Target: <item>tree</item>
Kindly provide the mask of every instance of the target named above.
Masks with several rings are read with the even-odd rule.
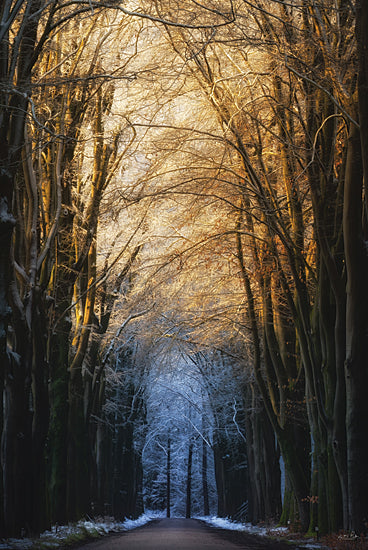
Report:
[[[257,271],[276,268],[281,275],[278,281],[268,273],[257,282],[267,321],[261,341],[263,352],[268,354],[267,384],[273,384],[281,403],[287,403],[281,376],[285,365],[290,362],[290,351],[280,347],[291,317],[296,327],[292,341],[300,347],[300,365],[307,381],[306,402],[316,456],[318,460],[319,524],[324,529],[335,529],[344,523],[347,527],[347,484],[344,369],[345,345],[345,276],[342,246],[342,188],[350,179],[349,171],[345,172],[347,134],[345,124],[356,128],[357,111],[348,104],[353,97],[355,81],[350,70],[354,71],[356,52],[353,31],[354,11],[342,4],[338,11],[328,2],[315,6],[289,6],[280,2],[270,6],[258,1],[248,13],[254,25],[228,26],[211,41],[204,33],[165,28],[173,49],[186,63],[189,50],[193,74],[208,95],[224,129],[224,134],[239,155],[245,232],[256,237],[251,243]],[[304,528],[308,522],[307,506],[309,475],[297,490]],[[261,74],[257,96],[247,84],[247,75]],[[345,248],[352,249],[350,228],[345,225]],[[270,156],[280,152],[280,163],[270,163]],[[245,43],[247,38],[247,59],[237,45]],[[271,290],[278,284],[282,290],[282,299]],[[259,66],[259,60],[268,63],[268,75]],[[326,286],[328,280],[332,281],[331,293],[327,300]],[[295,396],[296,402],[302,403],[301,386]],[[305,44],[301,50],[294,48],[297,42]],[[346,198],[345,207],[356,209]],[[315,234],[310,233],[312,220],[315,224]],[[277,138],[277,149],[269,140]],[[266,384],[262,397],[270,393]],[[267,229],[260,232],[259,222]],[[240,9],[238,22],[245,12]],[[288,329],[288,342],[293,332]],[[264,381],[258,377],[261,388]]]
[[[2,128],[8,164],[13,170],[3,172],[8,181],[3,201],[4,215],[10,219],[12,209],[17,215],[18,222],[14,235],[7,233],[2,266],[4,301],[10,299],[11,307],[4,319],[6,326],[11,323],[7,351],[2,348],[7,360],[5,384],[6,403],[3,436],[4,519],[6,532],[16,534],[27,525],[36,532],[48,525],[45,491],[45,447],[49,417],[48,384],[50,363],[52,384],[49,458],[52,462],[50,486],[55,488],[53,516],[66,520],[65,509],[58,496],[66,487],[66,460],[65,447],[67,418],[70,317],[69,313],[77,278],[87,277],[90,287],[88,293],[82,283],[80,289],[86,327],[82,332],[74,364],[81,362],[88,343],[96,283],[95,248],[98,209],[103,188],[111,179],[121,158],[117,151],[120,132],[114,137],[112,147],[103,145],[101,136],[97,139],[94,175],[89,202],[81,199],[77,207],[72,193],[77,188],[78,168],[74,154],[82,154],[78,143],[88,101],[96,97],[96,124],[101,126],[101,111],[107,108],[113,97],[112,87],[107,86],[101,91],[106,77],[97,76],[96,54],[88,65],[83,66],[86,50],[84,38],[71,55],[65,53],[65,47],[57,31],[60,24],[64,25],[64,33],[78,25],[72,18],[80,11],[69,10],[59,19],[55,14],[56,2],[51,10],[42,4],[27,3],[23,13],[19,5],[6,2],[3,8],[2,46],[4,50],[4,83],[2,109]],[[85,20],[86,37],[92,38],[98,16]],[[100,53],[108,33],[95,48]],[[75,220],[75,212],[85,207],[85,213]],[[60,422],[57,438],[53,438],[56,422]],[[42,50],[45,43],[54,45],[49,51]],[[83,235],[72,235],[78,226]],[[12,255],[5,262],[11,244]],[[13,40],[14,30],[22,29]],[[20,441],[17,433],[25,434]],[[22,160],[22,172],[17,171]],[[26,139],[22,130],[26,125]],[[37,41],[37,24],[40,28]],[[6,67],[7,53],[10,60]]]
[[[297,518],[285,497],[282,521],[298,519],[304,530],[318,525],[322,533],[343,527],[363,531],[368,517],[365,430],[366,405],[365,332],[366,272],[367,70],[364,2],[281,2],[225,3],[214,0],[202,7],[190,0],[141,3],[138,12],[110,2],[5,1],[0,9],[1,88],[0,93],[0,268],[0,334],[2,413],[3,529],[15,535],[27,524],[35,533],[48,525],[47,493],[50,497],[52,520],[78,519],[90,507],[90,490],[99,511],[111,496],[116,516],[137,513],[141,468],[135,452],[145,439],[146,486],[152,488],[152,501],[163,506],[165,472],[172,472],[169,492],[173,511],[180,508],[173,479],[187,486],[189,515],[202,503],[208,512],[206,485],[216,477],[220,513],[237,517],[249,499],[249,515],[257,521],[280,513],[279,452],[285,465],[288,491],[298,504]],[[150,415],[153,410],[162,418],[164,399],[157,387],[138,400],[137,378],[119,370],[135,364],[136,348],[150,349],[146,367],[155,374],[158,361],[166,360],[171,372],[176,360],[196,381],[187,395],[173,374],[167,383],[170,395],[180,395],[178,410],[162,432]],[[126,500],[114,492],[103,441],[114,457],[116,486],[125,487]],[[112,63],[108,52],[124,36],[125,51]],[[120,396],[132,413],[114,408]],[[133,486],[128,484],[120,464],[132,473]],[[108,232],[115,221],[122,225],[111,239]],[[143,428],[146,407],[150,436]],[[103,408],[107,396],[112,409]]]

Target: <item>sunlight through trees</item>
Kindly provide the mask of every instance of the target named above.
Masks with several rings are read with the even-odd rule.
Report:
[[[4,0],[0,8],[0,267],[1,439],[0,523],[2,536],[39,533],[54,523],[64,524],[87,516],[137,517],[146,507],[181,516],[216,514],[246,521],[279,521],[304,531],[326,533],[344,529],[366,534],[368,517],[367,358],[368,302],[367,219],[368,124],[367,3],[359,0],[223,1],[166,0],[125,2],[117,0]]]

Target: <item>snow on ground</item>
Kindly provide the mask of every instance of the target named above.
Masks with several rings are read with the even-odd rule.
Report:
[[[274,528],[264,527],[257,526],[250,523],[241,523],[235,522],[225,518],[221,518],[214,516],[209,516],[207,517],[198,517],[197,519],[204,521],[208,524],[223,529],[240,531],[261,536],[271,535],[275,536],[283,534],[289,530],[283,527]]]
[[[82,541],[88,538],[102,536],[111,533],[115,533],[122,532],[140,527],[153,520],[165,517],[165,512],[148,511],[135,520],[127,519],[123,522],[118,522],[110,518],[104,518],[99,521],[81,521],[75,524],[71,524],[67,526],[55,526],[49,531],[44,532],[39,539],[32,539],[28,538],[18,539],[0,539],[0,550],[51,550],[59,548],[67,543]],[[197,519],[218,528],[230,530],[236,530],[260,536],[282,537],[284,540],[288,540],[287,534],[289,528],[279,527],[264,527],[252,525],[251,523],[238,523],[225,518],[220,518],[216,516],[196,517]],[[298,542],[298,547],[313,549],[320,549],[321,545],[316,544],[311,541]]]
[[[165,512],[155,511],[147,511],[147,512],[140,516],[139,518],[135,520],[131,520],[127,519],[123,524],[125,530],[135,529],[136,528],[146,524],[147,523],[155,519],[160,519],[166,517],[166,516]]]
[[[51,530],[43,532],[39,539],[21,538],[23,539],[4,539],[0,540],[0,550],[36,550],[40,548],[44,550],[51,549],[57,549],[68,542],[76,541],[88,538],[102,536],[111,533],[117,533],[137,528],[155,519],[163,517],[162,512],[148,511],[135,520],[127,519],[122,522],[118,522],[110,518],[105,518],[100,521],[80,521],[75,524],[71,524],[67,526],[53,526]]]
[[[216,516],[209,516],[205,517],[196,518],[207,523],[208,524],[221,529],[234,530],[260,536],[281,537],[285,540],[289,540],[287,535],[290,530],[286,527],[280,527],[276,526],[274,527],[266,526],[268,527],[254,525],[250,523],[241,523],[232,521],[226,518],[220,518]],[[322,545],[317,543],[313,540],[297,541],[298,548],[321,549]],[[295,543],[296,541],[290,537],[290,540]]]

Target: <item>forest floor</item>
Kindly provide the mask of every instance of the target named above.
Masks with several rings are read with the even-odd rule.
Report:
[[[79,544],[102,538],[106,536],[125,532],[144,525],[158,517],[162,517],[162,513],[150,512],[143,515],[136,520],[126,520],[123,522],[118,522],[111,518],[107,517],[94,520],[81,521],[63,526],[53,526],[52,529],[41,534],[40,538],[28,538],[26,537],[19,539],[12,538],[8,539],[0,539],[0,550],[52,550],[68,548],[72,548]]]
[[[117,522],[109,518],[93,521],[83,521],[65,526],[54,527],[42,534],[40,538],[34,539],[29,538],[17,539],[0,539],[0,550],[47,550],[75,548],[93,540],[97,540],[110,535],[117,536],[126,532],[143,526],[152,521],[163,517],[162,513],[148,512],[136,520],[126,520],[122,522]],[[202,517],[198,520],[211,526],[212,532],[230,543],[256,550],[269,550],[271,546],[280,550],[292,549],[294,543],[297,548],[333,548],[311,538],[307,539],[301,535],[293,534],[286,528],[273,527],[260,525],[256,526],[233,522],[226,519],[214,517]],[[358,550],[362,547],[353,546]],[[344,550],[351,550],[345,547]]]
[[[203,521],[212,526],[218,535],[231,542],[248,547],[255,550],[270,550],[270,543],[273,543],[273,547],[281,550],[286,548],[292,550],[295,544],[295,548],[318,549],[328,548],[322,541],[316,540],[316,538],[308,537],[299,533],[293,532],[288,528],[275,525],[265,525],[263,524],[253,525],[249,523],[245,524],[234,522],[221,518],[214,517],[212,518],[199,518]]]

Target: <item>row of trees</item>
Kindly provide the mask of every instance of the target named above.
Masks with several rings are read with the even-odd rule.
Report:
[[[179,348],[177,342],[168,354],[159,344],[155,365],[151,365],[146,388],[147,431],[142,456],[143,462],[145,503],[148,508],[166,511],[167,515],[190,517],[217,513],[224,517],[250,518],[252,513],[251,488],[248,482],[246,443],[245,437],[239,426],[243,427],[241,397],[238,386],[242,373],[235,373],[223,357],[210,357],[196,353],[182,342]],[[255,510],[254,518],[260,517]],[[210,368],[213,372],[209,377]]]
[[[204,385],[212,419],[211,441],[220,514],[235,515],[248,498],[253,521],[281,515],[279,452],[286,469],[286,487],[282,519],[297,518],[304,530],[318,525],[324,532],[342,527],[363,531],[368,517],[366,357],[367,303],[366,205],[367,157],[367,7],[365,2],[296,0],[292,2],[216,2],[203,7],[194,2],[142,2],[137,12],[115,2],[5,1],[1,8],[0,169],[0,347],[2,370],[2,522],[5,534],[18,534],[23,527],[37,532],[50,523],[77,519],[93,507],[101,513],[107,502],[117,516],[136,514],[142,509],[142,467],[138,451],[143,448],[150,394],[142,390],[150,361],[135,353],[136,345],[149,355],[157,344],[170,346],[173,339],[186,340],[186,353]],[[222,372],[231,372],[238,388],[221,384]],[[196,451],[188,439],[188,467]],[[141,324],[128,338],[127,325]],[[225,435],[231,426],[240,438]],[[152,349],[142,343],[152,334]],[[247,469],[241,469],[247,452]]]
[[[125,150],[134,139],[134,133],[123,121],[105,135],[105,116],[112,104],[114,93],[113,76],[105,76],[103,64],[104,47],[110,48],[108,25],[116,25],[123,33],[124,22],[105,19],[99,6],[91,16],[91,7],[70,3],[28,2],[3,2],[1,9],[1,231],[1,331],[2,445],[2,490],[1,523],[4,534],[15,535],[23,530],[38,533],[52,522],[62,523],[80,518],[91,506],[91,478],[95,472],[97,434],[90,422],[92,415],[98,414],[103,404],[103,357],[100,353],[100,343],[108,328],[115,300],[123,283],[129,293],[128,274],[139,251],[135,236],[139,231],[139,223],[123,238],[114,234],[112,245],[104,247],[104,261],[97,264],[97,229],[99,217],[103,216],[103,197],[115,173],[120,167]],[[117,81],[131,78],[124,69],[130,54],[110,71]]]
[[[271,5],[259,1],[248,8],[240,5],[236,25],[229,25],[210,39],[209,32],[166,28],[166,36],[177,61],[182,59],[182,70],[200,86],[217,120],[210,117],[196,127],[196,140],[223,141],[223,154],[198,161],[198,146],[194,144],[193,128],[187,128],[186,146],[197,163],[196,169],[187,164],[185,175],[170,176],[170,194],[190,193],[202,197],[204,201],[222,201],[228,217],[221,236],[222,244],[234,232],[232,253],[237,257],[239,274],[243,282],[246,307],[244,319],[251,342],[249,359],[268,416],[278,440],[303,530],[317,523],[324,530],[334,530],[343,525],[362,532],[365,528],[367,507],[366,438],[365,422],[366,414],[365,316],[366,272],[364,170],[367,152],[365,141],[366,40],[361,30],[365,16],[364,4],[299,3]],[[161,3],[162,15],[171,13],[172,5]],[[183,144],[174,156],[183,165]],[[219,231],[207,234],[205,243],[219,235]],[[162,167],[157,170],[162,178]]]
[[[50,525],[79,519],[86,513],[112,513],[118,518],[138,514],[142,509],[142,467],[133,427],[144,414],[138,389],[138,374],[130,375],[134,344],[120,347],[121,334],[126,326],[152,307],[142,308],[139,293],[130,310],[122,307],[134,287],[133,267],[147,238],[147,206],[133,208],[137,197],[129,187],[123,193],[116,183],[129,159],[129,178],[139,166],[142,154],[136,151],[140,137],[128,117],[145,109],[137,104],[129,105],[128,88],[134,81],[138,90],[148,69],[137,62],[138,44],[147,29],[131,18],[140,15],[114,3],[9,1],[1,5],[0,174],[1,285],[0,307],[1,329],[1,389],[2,393],[1,430],[2,445],[1,528],[4,536],[39,532]],[[184,17],[182,24],[175,19],[170,24],[191,25]],[[113,312],[118,298],[120,303],[118,313]],[[160,19],[148,14],[149,22]],[[127,203],[134,204],[127,214]],[[218,19],[222,25],[224,18],[220,13]]]

